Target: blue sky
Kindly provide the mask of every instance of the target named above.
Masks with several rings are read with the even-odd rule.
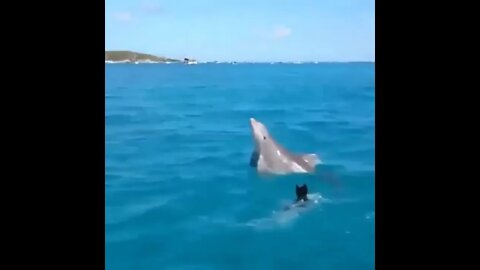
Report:
[[[375,61],[375,0],[105,0],[106,9],[105,20],[105,48],[109,50],[131,50],[181,59],[188,57],[203,61]]]

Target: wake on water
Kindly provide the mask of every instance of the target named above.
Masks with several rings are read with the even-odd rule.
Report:
[[[251,219],[247,222],[237,223],[237,225],[251,227],[257,229],[271,229],[279,227],[288,226],[303,214],[319,206],[324,203],[331,203],[332,201],[324,197],[318,192],[312,192],[307,195],[308,201],[304,202],[293,202],[292,199],[287,200],[285,199],[281,200],[280,206],[275,210],[271,211],[271,214],[265,217]],[[283,179],[276,181],[268,181],[276,177],[274,176],[257,175],[257,177],[265,178],[269,179],[258,183],[257,190],[265,190],[273,188],[280,189],[290,188],[292,185],[297,184],[306,183],[309,189],[314,189],[318,188],[318,181],[326,183],[335,188],[341,187],[340,176],[345,168],[341,166],[329,165],[323,164],[316,167],[316,172],[312,174],[290,174],[282,176]]]
[[[276,210],[272,211],[272,215],[262,218],[254,219],[245,223],[244,225],[258,229],[267,229],[274,228],[280,226],[286,226],[290,224],[303,213],[310,210],[319,204],[329,202],[329,200],[325,198],[319,193],[312,193],[307,195],[308,201],[304,202],[296,202],[294,203],[283,201],[283,206],[280,210]]]

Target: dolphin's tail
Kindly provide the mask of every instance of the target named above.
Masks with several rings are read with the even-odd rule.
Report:
[[[321,161],[316,154],[304,154],[306,155],[302,155],[302,158],[309,164],[313,166],[323,163]]]

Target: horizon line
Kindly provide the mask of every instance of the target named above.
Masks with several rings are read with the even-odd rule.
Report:
[[[330,60],[318,60],[296,61],[250,61],[244,60],[240,61],[236,60],[213,60],[201,61],[194,59],[199,63],[241,63],[245,64],[252,63],[286,63],[290,64],[311,63],[375,63],[375,61],[362,60],[344,61],[338,60],[340,61]],[[176,59],[170,58],[173,60],[175,60],[180,63],[183,63],[183,60]]]
[[[319,63],[375,63],[375,60],[204,60],[202,61],[197,58],[193,57],[187,57],[185,56],[178,59],[174,57],[166,56],[166,55],[143,52],[133,50],[119,49],[109,50],[105,49],[105,52],[121,51],[146,54],[158,57],[162,57],[167,58],[174,60],[183,61],[182,59],[187,58],[194,60],[200,63],[214,62],[229,63],[235,62],[236,63],[310,63],[314,62]]]

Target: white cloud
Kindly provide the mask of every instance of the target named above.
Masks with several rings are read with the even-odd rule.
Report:
[[[155,14],[157,13],[161,13],[163,10],[158,2],[145,1],[140,4],[140,8],[142,12],[147,13]]]
[[[287,37],[291,35],[292,34],[292,30],[290,28],[283,26],[277,26],[273,31],[273,37],[277,39],[282,39]]]
[[[118,21],[123,22],[128,22],[132,20],[132,15],[128,12],[117,12],[113,14],[113,18]]]

